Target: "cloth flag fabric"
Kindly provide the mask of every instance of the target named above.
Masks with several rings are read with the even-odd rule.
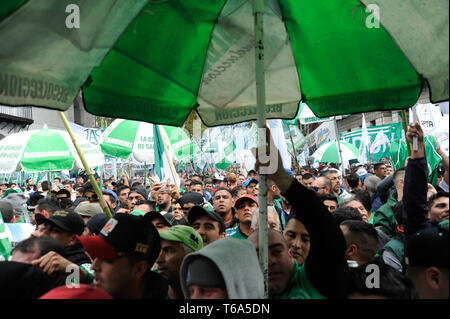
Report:
[[[360,155],[358,159],[359,162],[363,164],[367,164],[370,158],[371,145],[370,140],[367,129],[367,127],[365,119],[365,115],[363,113],[362,118],[362,128],[361,143],[359,151],[360,151]]]
[[[291,169],[292,162],[292,158],[289,154],[285,134],[283,129],[282,120],[278,119],[273,120],[269,120],[269,125],[270,129],[275,145],[278,149],[280,153],[283,163],[283,167],[287,169]]]
[[[175,170],[175,168],[171,159],[171,163],[169,163],[168,155],[165,151],[161,135],[164,134],[163,130],[160,134],[158,127],[158,125],[153,125],[154,147],[154,159],[155,161],[154,166],[154,170],[160,181],[164,182],[167,181],[176,184],[179,188],[180,184],[180,180],[179,176]]]
[[[427,157],[427,174],[429,178],[430,183],[436,186],[437,179],[437,175],[433,173],[437,170],[437,166],[442,159],[436,151],[436,141],[435,137],[431,135],[424,136],[426,159]],[[396,140],[391,143],[390,149],[391,157],[393,161],[393,167],[395,170],[405,165],[405,162],[408,157],[408,153],[405,138],[400,140]]]
[[[11,245],[8,234],[6,230],[6,226],[4,223],[4,221],[0,210],[0,261],[5,261],[9,259],[11,252]]]

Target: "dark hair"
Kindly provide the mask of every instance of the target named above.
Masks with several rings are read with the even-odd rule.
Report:
[[[70,208],[73,204],[73,203],[70,198],[63,198],[65,199],[58,200],[58,204],[59,208],[60,208],[64,210]]]
[[[198,174],[194,174],[191,176],[191,180],[193,177],[197,177],[201,179],[202,182],[203,180],[203,176],[202,176]]]
[[[60,210],[59,209],[58,201],[56,199],[47,197],[39,200],[37,204],[37,209],[41,211],[43,210],[47,210],[50,214],[51,216],[56,210]]]
[[[447,192],[438,191],[437,193],[432,195],[429,200],[428,203],[428,209],[431,209],[432,205],[433,205],[435,200],[441,197],[449,197],[449,193]]]
[[[65,180],[64,180],[62,184],[65,185],[71,185],[72,187],[72,183],[73,184],[71,180],[67,179]]]
[[[57,195],[63,194],[68,196],[67,197],[67,198],[71,198],[71,193],[67,190],[63,188],[64,189],[60,189],[57,193]]]
[[[11,254],[13,254],[17,251],[25,253],[31,252],[35,248],[39,249],[39,257],[44,255],[51,251],[61,254],[64,248],[61,243],[57,240],[51,237],[47,236],[42,236],[40,237],[31,237],[27,239],[20,241],[12,250]]]
[[[193,179],[192,178],[190,186],[192,187],[194,185],[201,185],[203,188],[203,183],[200,181]]]
[[[231,196],[232,194],[232,192],[229,188],[225,187],[219,187],[221,188],[217,188],[215,192],[216,193],[219,191],[224,190],[230,193]]]
[[[213,180],[210,178],[206,178],[204,181],[204,185],[209,184],[213,184]]]
[[[14,216],[14,209],[11,203],[4,201],[0,201],[0,211],[2,215],[3,221],[6,223],[10,223],[12,220]]]
[[[126,185],[122,185],[118,187],[117,190],[117,195],[119,195],[121,191],[122,191],[126,189],[130,189],[130,190],[132,189],[128,186]]]
[[[355,173],[351,173],[345,177],[349,186],[353,189],[358,187],[359,185],[360,178],[358,177],[360,176]]]
[[[361,258],[367,261],[373,260],[375,257],[375,255],[378,251],[378,235],[377,231],[373,225],[363,221],[353,220],[347,220],[340,223],[341,226],[347,226],[349,234],[346,237],[347,245],[350,243],[349,240],[358,245],[358,253]]]
[[[335,210],[332,215],[338,224],[340,224],[345,221],[347,220],[351,220],[362,221],[362,217],[361,215],[355,208],[346,206],[348,207],[340,207]]]
[[[43,181],[42,183],[41,181],[41,186],[43,191],[47,191],[50,190],[52,183],[49,181]]]
[[[362,203],[367,212],[370,213],[372,209],[372,202],[370,194],[367,190],[359,189],[355,189],[353,193],[352,200],[357,200]]]
[[[313,175],[309,173],[306,173],[302,175],[302,179],[309,179],[313,178]]]
[[[325,200],[329,200],[334,201],[338,204],[339,204],[338,200],[336,196],[332,194],[322,194],[324,195],[319,195],[319,197],[322,202],[322,204]]]
[[[131,188],[142,187],[143,186],[141,182],[135,181],[137,182],[133,182],[131,186]]]
[[[380,166],[385,165],[387,165],[385,163],[382,162],[374,164],[374,170],[377,170]]]
[[[388,298],[389,299],[419,299],[419,293],[417,289],[409,278],[397,270],[384,263],[380,260],[376,260],[375,262],[355,268],[350,268],[347,279],[347,283],[346,287],[348,296],[356,293],[364,296],[373,295],[380,295]],[[379,285],[373,287],[367,284],[372,279],[368,277],[374,274],[374,270],[368,267],[372,265],[377,266],[379,270]]]
[[[34,206],[37,205],[38,201],[46,196],[41,192],[39,191],[35,191],[30,197],[28,201],[28,205],[30,206]]]
[[[238,185],[234,187],[231,191],[232,198],[233,197],[239,196],[238,195],[239,191],[241,190],[245,190],[246,189],[242,186]]]

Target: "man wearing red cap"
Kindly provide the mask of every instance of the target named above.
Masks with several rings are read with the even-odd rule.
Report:
[[[168,285],[165,279],[160,275],[151,271],[151,268],[157,259],[161,249],[161,240],[156,229],[147,214],[143,216],[136,216],[129,214],[118,214],[106,223],[99,235],[78,237],[88,253],[95,259],[92,265],[94,272],[94,285],[98,288],[103,289],[114,298],[123,299],[164,299],[167,295]]]
[[[235,227],[227,229],[226,232],[226,237],[233,237],[241,239],[246,239],[252,233],[251,226],[253,214],[259,207],[259,205],[256,199],[253,195],[247,194],[237,199],[235,203],[235,207],[237,212],[237,216],[239,220],[239,223],[235,225]]]

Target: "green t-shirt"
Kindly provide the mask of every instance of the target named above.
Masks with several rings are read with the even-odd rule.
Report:
[[[239,225],[241,224],[237,223],[236,225],[228,229],[226,229],[226,237],[231,237],[235,238],[242,239],[246,240],[248,237],[240,231]]]
[[[271,295],[270,298],[273,299],[327,299],[322,295],[321,295],[308,279],[305,269],[305,264],[299,266],[296,260],[294,259],[295,264],[294,267],[294,272],[288,286],[283,293],[276,295]]]

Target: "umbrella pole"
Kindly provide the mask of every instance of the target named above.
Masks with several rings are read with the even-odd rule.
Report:
[[[263,25],[264,7],[264,0],[254,0],[253,5],[255,40],[255,62],[256,84],[257,108],[257,120],[258,128],[264,128],[266,124],[266,115],[265,76],[264,41],[264,29]],[[259,173],[259,193],[258,197],[260,218],[259,219],[259,259],[264,279],[264,293],[266,300],[268,297],[268,238],[267,215],[267,189],[266,176]],[[258,130],[258,145],[258,149],[266,151],[269,141],[266,141],[266,145],[260,145],[265,136],[262,130]],[[262,132],[263,136],[259,136]]]
[[[63,122],[66,129],[70,136],[74,146],[79,156],[85,170],[94,189],[94,190],[98,197],[102,208],[108,218],[113,218],[109,208],[97,183],[88,165],[82,152],[77,143],[69,124],[68,121],[63,112],[59,111],[59,114]]]
[[[336,117],[334,117],[334,123],[336,135],[336,140],[338,148],[340,161],[341,162],[342,170],[342,177],[346,176],[345,175],[345,171],[343,159],[342,154],[342,150],[340,145],[339,136],[339,132],[337,124]]]
[[[290,140],[292,145],[294,156],[295,161],[296,165],[298,171],[300,171],[300,168],[299,163],[297,157],[297,149],[296,151],[292,136],[290,128],[289,127],[289,132]]]

